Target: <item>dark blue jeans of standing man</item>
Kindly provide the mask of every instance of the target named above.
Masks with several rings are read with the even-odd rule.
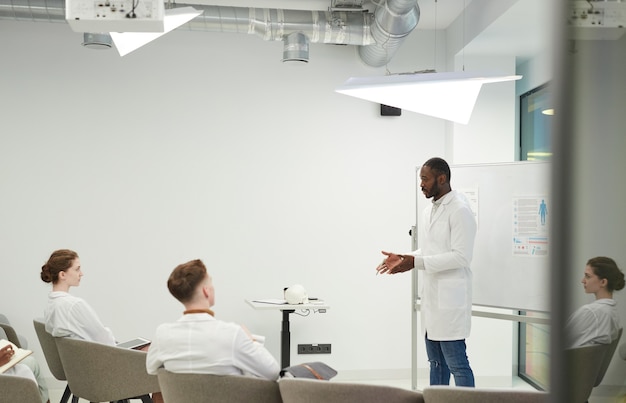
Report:
[[[426,334],[425,340],[428,359],[430,363],[430,385],[449,385],[450,378],[450,374],[454,375],[455,386],[475,387],[474,376],[467,357],[465,340],[443,341],[437,341],[429,340]]]

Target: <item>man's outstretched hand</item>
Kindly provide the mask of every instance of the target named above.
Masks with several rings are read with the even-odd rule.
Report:
[[[407,271],[413,269],[413,260],[412,256],[405,256],[383,251],[380,252],[387,257],[376,267],[377,274],[394,274]]]

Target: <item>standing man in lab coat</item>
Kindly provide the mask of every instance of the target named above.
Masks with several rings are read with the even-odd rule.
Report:
[[[472,275],[470,268],[476,231],[476,221],[468,203],[464,196],[451,189],[450,181],[451,175],[450,168],[446,161],[440,158],[432,158],[425,162],[420,171],[420,187],[426,198],[432,198],[432,204],[424,210],[421,222],[421,248],[411,253],[403,255],[382,251],[386,258],[377,268],[378,273],[394,274],[407,271],[415,268],[424,271],[421,304],[421,327],[425,337],[427,353],[430,364],[430,385],[449,385],[450,374],[454,375],[455,386],[475,387],[474,376],[467,357],[465,339],[469,336],[471,325]]]

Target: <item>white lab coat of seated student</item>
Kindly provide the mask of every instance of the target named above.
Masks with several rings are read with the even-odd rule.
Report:
[[[198,373],[224,375],[249,375],[272,380],[278,379],[280,368],[276,360],[260,342],[252,340],[239,325],[218,320],[207,313],[194,313],[185,315],[176,322],[163,324],[158,327],[154,338],[148,351],[146,363],[147,373],[156,374],[158,369],[162,367],[171,372],[180,373]]]
[[[572,314],[568,320],[565,327],[567,340],[566,346],[569,348],[597,344],[609,344],[617,338],[620,326],[615,300],[603,297],[581,307]]]
[[[52,291],[49,295],[48,303],[44,313],[46,331],[55,337],[65,337],[76,338],[113,346],[116,344],[115,339],[111,330],[103,325],[93,308],[83,299],[62,291]]]

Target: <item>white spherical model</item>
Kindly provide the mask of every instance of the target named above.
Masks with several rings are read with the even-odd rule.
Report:
[[[299,284],[295,284],[285,290],[284,295],[286,300],[288,304],[301,304],[308,303],[308,296],[306,291],[303,286]]]

